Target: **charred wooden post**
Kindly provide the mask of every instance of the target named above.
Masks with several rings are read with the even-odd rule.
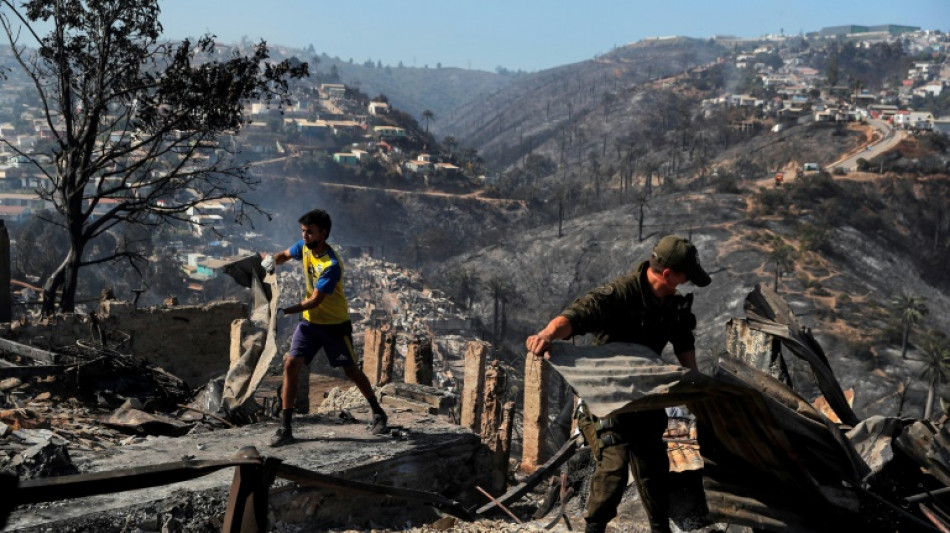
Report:
[[[406,357],[404,375],[404,382],[431,386],[433,381],[433,354],[432,343],[430,339],[426,337],[415,336],[409,344]]]
[[[259,464],[242,465],[236,468],[231,487],[222,531],[229,533],[262,533],[268,531],[267,520],[267,509],[269,482],[265,481],[265,473],[263,461]],[[243,448],[236,454],[235,459],[260,459],[259,452],[253,447],[248,446]]]
[[[495,434],[495,440],[491,445],[492,459],[492,472],[491,476],[492,488],[497,494],[507,489],[508,470],[511,451],[511,445],[514,422],[515,403],[510,401],[502,405],[501,422]]]
[[[365,332],[364,341],[363,364],[363,371],[372,385],[376,386],[380,385],[385,334],[380,329],[374,328],[368,328]]]
[[[550,372],[550,366],[546,364],[542,358],[529,354],[526,358],[524,385],[523,432],[523,448],[521,469],[526,472],[533,472],[545,461],[546,457],[544,443],[548,422],[548,376]]]
[[[468,343],[464,359],[464,375],[460,425],[470,429],[475,432],[481,434],[482,403],[482,392],[485,380],[485,365],[489,347],[487,343],[473,341]]]
[[[497,361],[493,361],[486,372],[484,392],[482,396],[483,409],[481,427],[481,440],[489,449],[492,457],[491,484],[491,490],[497,493],[504,491],[507,481],[508,459],[511,433],[510,422],[506,425],[504,409],[508,408],[509,404],[501,405],[504,397],[505,373]]]
[[[482,413],[480,427],[480,435],[483,442],[487,443],[493,440],[501,423],[502,406],[505,372],[499,365],[499,361],[495,360],[491,362],[485,373],[484,384],[481,396]]]
[[[393,373],[396,355],[396,337],[395,333],[388,329],[383,331],[383,346],[378,385],[384,385],[393,382]]]

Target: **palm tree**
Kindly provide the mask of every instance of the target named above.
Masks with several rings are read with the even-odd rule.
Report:
[[[473,271],[468,269],[457,269],[446,274],[445,279],[448,286],[448,292],[461,301],[459,303],[467,309],[471,309],[475,299],[481,288],[481,281]]]
[[[493,299],[493,311],[492,332],[493,338],[496,343],[501,341],[507,329],[507,305],[517,298],[517,293],[514,284],[508,279],[499,275],[490,278],[485,284]]]
[[[921,351],[925,365],[921,374],[921,378],[926,378],[928,383],[928,393],[923,417],[927,420],[931,418],[934,400],[941,382],[945,380],[950,372],[950,342],[941,335],[935,335],[928,338],[923,345]]]
[[[422,112],[422,117],[426,122],[426,134],[428,137],[429,131],[429,121],[433,119],[434,119],[434,114],[431,110],[427,109]]]
[[[453,136],[449,135],[444,138],[443,143],[448,151],[450,156],[454,154],[454,150],[459,145],[457,139]]]
[[[902,334],[901,351],[902,359],[907,359],[906,355],[910,332],[914,324],[918,323],[930,312],[925,304],[925,298],[906,293],[902,293],[900,297],[894,299],[893,308],[900,317],[902,328]]]
[[[772,250],[768,255],[767,262],[772,265],[774,273],[774,283],[773,288],[777,293],[778,289],[778,281],[784,273],[791,272],[794,268],[793,255],[795,251],[794,247],[777,241],[773,246]]]

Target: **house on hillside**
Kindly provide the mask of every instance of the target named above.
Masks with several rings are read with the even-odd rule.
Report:
[[[423,153],[418,155],[414,160],[406,161],[405,166],[406,170],[413,172],[424,172],[429,170],[433,167],[434,159],[432,155]]]
[[[874,103],[877,99],[875,95],[865,92],[861,92],[853,95],[854,104],[858,107],[863,107],[865,108],[869,105]]]
[[[34,190],[42,185],[47,178],[38,170],[34,169],[23,169],[4,166],[0,168],[0,191]]]
[[[32,216],[30,210],[25,206],[12,206],[0,205],[0,218],[8,222],[15,222],[19,223],[27,221]]]
[[[224,267],[229,264],[229,261],[213,258],[206,257],[196,262],[195,267],[194,277],[205,280],[209,279],[213,279],[219,276],[222,272]]]
[[[453,175],[458,173],[462,170],[457,166],[450,163],[436,163],[434,166],[436,170],[445,174],[449,175]]]
[[[335,135],[350,134],[361,133],[363,130],[363,124],[353,120],[327,120],[327,124]]]
[[[388,114],[390,110],[390,105],[386,102],[371,101],[368,105],[368,110],[369,114],[374,115]]]
[[[393,126],[375,126],[373,130],[375,136],[381,139],[387,139],[404,138],[407,136],[406,131],[404,128]]]
[[[244,105],[249,115],[272,114],[279,114],[280,110],[277,105],[266,102],[252,102]]]
[[[290,119],[295,123],[297,131],[303,135],[309,137],[322,137],[331,130],[326,121],[322,120]]]
[[[341,99],[345,98],[346,88],[344,84],[325,84],[320,85],[320,92],[326,95],[327,99]]]
[[[201,202],[196,205],[189,208],[186,212],[192,225],[192,232],[198,236],[202,236],[207,229],[222,230],[225,225],[226,218],[234,213],[237,202],[236,200],[227,198],[220,198],[222,199],[209,200]]]
[[[333,160],[337,163],[343,165],[359,165],[359,155],[349,152],[345,153],[333,153]]]
[[[929,131],[933,129],[934,118],[931,112],[901,112],[893,116],[893,121],[895,126],[901,128],[909,130],[925,130]]]
[[[762,100],[750,95],[745,95],[733,94],[728,96],[729,103],[731,106],[744,107],[761,107],[764,103]]]
[[[52,204],[44,200],[34,193],[2,193],[0,196],[0,206],[5,207],[22,207],[28,212],[32,212],[47,209],[52,209]]]
[[[870,104],[868,107],[868,112],[872,117],[884,120],[888,120],[897,113],[899,109],[897,105],[883,104]]]
[[[913,90],[913,95],[918,97],[925,98],[928,96],[931,96],[935,98],[940,96],[944,88],[942,83],[936,82],[938,83],[930,83],[917,88]]]

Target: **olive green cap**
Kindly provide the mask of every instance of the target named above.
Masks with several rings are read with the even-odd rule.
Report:
[[[677,235],[667,235],[660,240],[653,250],[653,255],[662,266],[686,274],[690,282],[700,287],[708,286],[711,282],[711,278],[701,266],[696,247],[689,240]]]

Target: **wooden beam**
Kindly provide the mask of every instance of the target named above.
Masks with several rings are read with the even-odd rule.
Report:
[[[57,364],[62,355],[56,353],[40,349],[12,341],[8,339],[0,338],[0,351],[11,353],[20,356],[27,357],[36,361],[48,364]]]

